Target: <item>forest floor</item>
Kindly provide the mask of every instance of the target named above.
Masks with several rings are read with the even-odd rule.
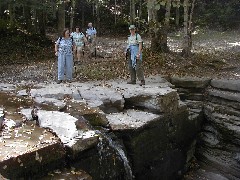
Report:
[[[240,79],[240,34],[236,31],[222,32],[207,30],[203,31],[195,32],[193,36],[193,49],[191,57],[184,58],[180,55],[182,39],[181,33],[175,33],[169,34],[168,45],[171,51],[170,53],[165,53],[153,54],[147,49],[150,45],[148,38],[144,38],[144,50],[143,63],[145,76],[147,76],[159,74],[163,76],[185,76],[204,77],[215,78],[236,79]],[[98,56],[90,58],[86,52],[81,61],[77,66],[74,76],[74,81],[79,81],[81,82],[94,80],[123,79],[128,79],[129,77],[127,67],[127,63],[125,59],[124,52],[126,44],[126,37],[99,37],[98,40],[97,52]],[[31,58],[34,56],[26,48],[16,56],[14,51],[10,54],[8,54],[8,63],[1,65],[0,72],[1,82],[17,83],[22,81],[39,82],[49,82],[56,81],[57,73],[57,61],[54,55],[54,37],[48,46],[37,49],[34,55],[37,54],[35,58]],[[11,56],[15,58],[11,64]],[[13,47],[13,49],[19,49],[19,47]],[[3,55],[0,59],[5,58]],[[5,49],[4,51],[9,51]]]

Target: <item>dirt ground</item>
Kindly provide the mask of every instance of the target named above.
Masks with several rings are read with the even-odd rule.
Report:
[[[151,46],[148,38],[144,38],[144,47],[146,47],[144,51],[144,68],[145,76],[159,74],[165,76],[185,76],[206,77],[215,78],[236,79],[240,79],[240,33],[235,31],[227,32],[221,32],[205,30],[205,31],[194,32],[193,39],[193,52],[192,56],[188,58],[184,58],[180,56],[182,39],[182,34],[178,33],[170,34],[168,40],[168,45],[171,51],[171,53],[154,54],[146,49]],[[126,38],[120,37],[99,37],[97,47],[97,58],[93,57],[90,58],[87,53],[85,53],[80,63],[77,63],[74,73],[74,81],[104,80],[117,78],[126,79],[129,77],[124,52],[126,44]],[[29,62],[25,64],[6,65],[0,67],[0,74],[1,82],[16,83],[24,81],[35,82],[49,82],[56,81],[57,73],[57,61],[52,47],[47,53],[53,54],[49,60],[43,60]]]

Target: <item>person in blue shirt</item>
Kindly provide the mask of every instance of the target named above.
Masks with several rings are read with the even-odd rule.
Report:
[[[72,80],[73,68],[73,49],[75,49],[75,41],[74,43],[73,38],[70,37],[70,34],[69,29],[64,29],[63,34],[62,32],[62,37],[59,37],[57,41],[55,43],[55,54],[58,58],[58,79],[57,84],[60,84],[64,79],[64,75],[66,70],[66,78],[70,84]]]
[[[96,46],[97,42],[96,41],[97,33],[96,28],[94,28],[91,22],[89,24],[88,22],[88,27],[86,31],[86,37],[88,41],[89,45],[90,54],[93,55],[94,53],[96,58]]]
[[[97,28],[94,28],[91,22],[89,24],[88,22],[88,27],[86,31],[86,36],[89,42],[89,43],[93,43],[94,40],[95,42],[97,32],[96,29]]]

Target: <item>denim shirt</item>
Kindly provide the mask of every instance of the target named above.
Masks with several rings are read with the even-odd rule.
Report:
[[[95,28],[93,27],[89,28],[88,28],[86,32],[86,34],[92,36],[97,34],[95,33],[97,33]]]
[[[73,45],[74,42],[73,42],[72,38],[67,38],[66,40],[63,36],[60,41],[60,38],[58,38],[58,41],[57,39],[56,44],[58,44],[58,51],[60,54],[71,55],[72,55],[73,51],[72,49]]]

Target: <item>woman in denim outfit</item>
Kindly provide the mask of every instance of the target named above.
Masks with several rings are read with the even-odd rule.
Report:
[[[136,84],[136,77],[137,75],[139,82],[140,80],[140,86],[145,85],[145,83],[142,65],[142,39],[140,35],[136,33],[136,30],[135,25],[130,25],[129,29],[131,34],[130,35],[127,42],[128,44],[126,53],[128,53],[128,63],[131,80],[128,82],[126,83],[131,84]]]
[[[75,43],[71,37],[70,38],[70,34],[69,29],[64,29],[62,36],[63,37],[59,37],[55,44],[55,55],[58,56],[58,79],[57,84],[60,84],[64,79],[64,73],[66,69],[66,78],[70,84],[72,80],[73,68],[73,49],[75,49]]]

